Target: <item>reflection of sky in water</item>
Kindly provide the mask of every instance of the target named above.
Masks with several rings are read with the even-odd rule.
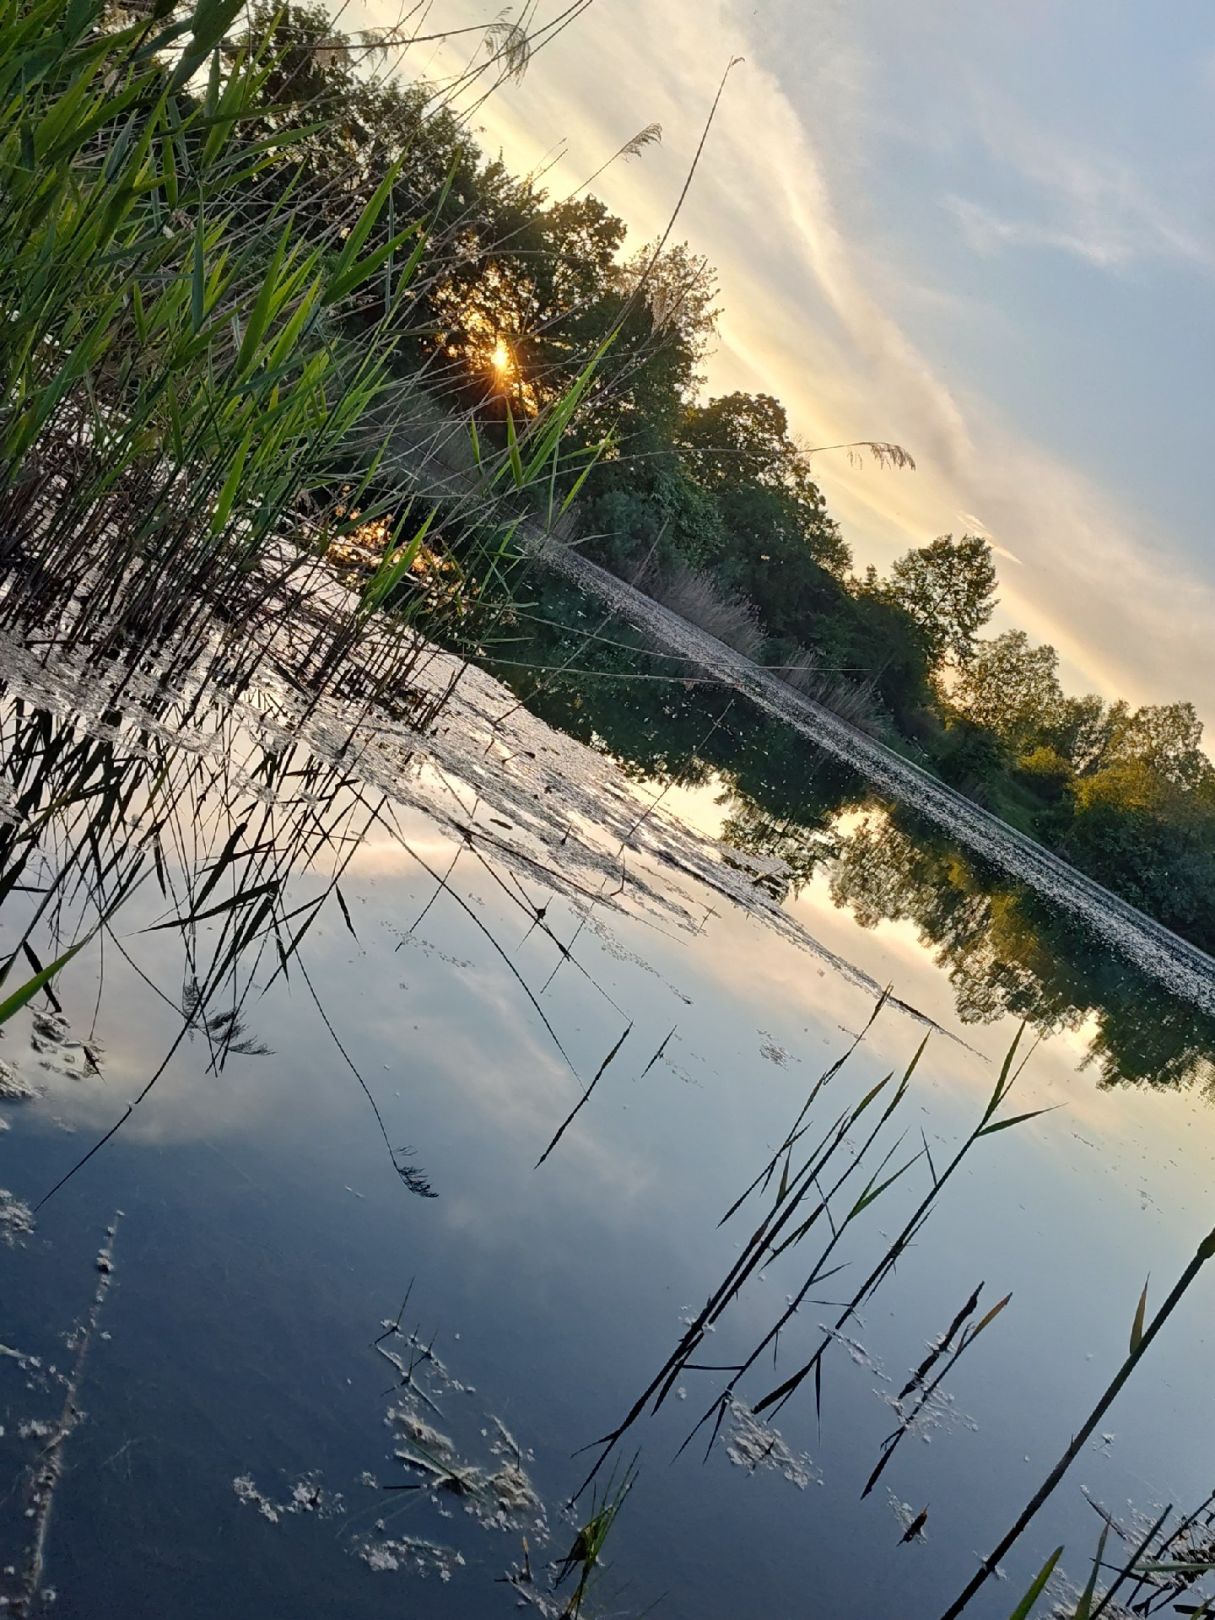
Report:
[[[581,1091],[511,974],[466,914],[442,897],[408,935],[433,886],[387,837],[368,840],[342,879],[358,942],[331,912],[310,932],[305,962],[337,1031],[376,1095],[393,1145],[411,1144],[440,1196],[425,1202],[403,1192],[365,1102],[297,976],[247,1005],[248,1026],[274,1049],[209,1075],[201,1046],[185,1047],[129,1126],[43,1213],[32,1244],[1,1256],[5,1344],[64,1356],[50,1342],[85,1306],[99,1233],[117,1205],[125,1209],[104,1341],[96,1344],[51,1534],[50,1575],[65,1613],[271,1616],[507,1613],[515,1594],[489,1583],[519,1557],[519,1538],[360,1487],[361,1472],[392,1478],[384,1366],[368,1345],[413,1278],[410,1317],[475,1395],[444,1396],[445,1417],[473,1443],[492,1413],[537,1454],[533,1470],[564,1550],[558,1507],[583,1470],[569,1455],[620,1418],[738,1251],[744,1216],[718,1230],[718,1217],[784,1134],[814,1079],[870,1014],[869,992],[721,899],[700,935],[603,908],[577,953],[605,996],[567,964],[542,1002],[585,1085],[630,1018],[629,1038],[543,1168],[531,1168]],[[776,1470],[732,1467],[723,1447],[668,1460],[717,1387],[712,1375],[688,1372],[658,1418],[633,1429],[622,1450],[642,1446],[642,1478],[612,1537],[601,1593],[605,1611],[704,1617],[789,1613],[934,1616],[1023,1501],[1121,1356],[1145,1273],[1158,1300],[1209,1225],[1209,1117],[1189,1095],[1097,1091],[1075,1033],[1040,1043],[1013,1095],[1017,1110],[1063,1105],[1033,1124],[982,1143],[855,1330],[871,1362],[827,1358],[821,1429],[808,1388],[776,1422],[824,1479],[800,1490]],[[1073,1573],[1089,1558],[1098,1525],[1079,1488],[1116,1506],[1197,1499],[1205,1488],[1207,1285],[1199,1286],[1106,1426],[1117,1438],[1086,1453],[1011,1568],[1020,1576],[1065,1538]],[[0,1184],[34,1197],[113,1119],[174,1038],[175,1020],[110,953],[101,1019],[105,1081],[55,1080],[46,1103],[7,1110],[15,1128],[0,1136]],[[893,1417],[886,1399],[978,1282],[1014,1302],[948,1381],[958,1416],[903,1447],[872,1499],[856,1500]],[[907,1104],[911,1143],[924,1131],[938,1156],[974,1122],[1015,1028],[1007,1021],[933,1035]],[[793,905],[809,932],[947,1030],[956,1028],[948,980],[902,923],[860,931],[817,879]],[[390,1528],[453,1543],[468,1561],[447,1580],[366,1570],[349,1552],[353,1531],[383,1513]],[[548,977],[556,953],[476,864],[462,860],[455,885],[533,987]],[[709,1342],[714,1360],[739,1359],[806,1273],[808,1254],[795,1249],[750,1283]],[[924,1025],[890,1006],[832,1088],[824,1122],[915,1051]],[[300,1514],[273,1526],[231,1490],[246,1472],[275,1501],[313,1469],[351,1510],[333,1520]],[[909,1179],[859,1227],[850,1270],[814,1292],[830,1302],[846,1293],[914,1202]],[[15,1439],[18,1414],[54,1406],[7,1361],[0,1368],[9,1473],[25,1457]],[[902,1549],[886,1486],[916,1509],[929,1503],[928,1542]],[[833,1313],[810,1305],[781,1341],[781,1375]],[[159,935],[133,935],[127,947],[152,976],[178,971]],[[410,841],[441,870],[455,846],[415,816]],[[994,1587],[973,1612],[1003,1617],[1022,1588]],[[547,920],[562,939],[574,931],[570,907],[555,900]],[[770,1357],[744,1389],[758,1395],[773,1383]],[[638,1077],[674,1025],[664,1059]]]

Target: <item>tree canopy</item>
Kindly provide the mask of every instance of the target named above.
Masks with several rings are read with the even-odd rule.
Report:
[[[887,589],[893,600],[904,609],[924,633],[934,663],[939,665],[949,659],[964,665],[971,657],[977,632],[990,620],[995,607],[997,578],[989,542],[976,535],[965,535],[957,541],[945,534],[924,547],[909,551],[893,564]]]
[[[949,704],[974,723],[989,730],[1015,755],[1023,752],[1051,728],[1063,711],[1064,697],[1057,675],[1058,659],[1055,649],[1048,644],[1033,646],[1023,630],[1011,630],[989,640],[972,643],[966,662],[961,666],[949,693]]]

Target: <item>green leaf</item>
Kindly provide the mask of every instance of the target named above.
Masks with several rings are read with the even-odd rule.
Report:
[[[614,330],[598,348],[578,377],[541,426],[536,449],[523,475],[521,484],[530,482],[549,457],[572,418],[577,406],[594,377],[602,360],[615,340],[617,334]]]
[[[1003,1061],[996,1085],[983,1116],[984,1123],[989,1120],[1004,1097],[1011,1082],[1010,1075],[1013,1061],[1026,1027],[1024,1022],[1018,1030]]]
[[[1090,1575],[1072,1620],[1091,1620],[1092,1607],[1109,1531],[1108,1523],[1103,1526]]]
[[[360,217],[347,235],[335,266],[335,275],[343,275],[354,262],[382,210],[397,179],[404,161],[404,153],[390,167],[374,193],[365,206]]]
[[[387,597],[411,567],[439,510],[437,504],[430,512],[399,557],[390,563],[386,560],[369,583],[363,595],[361,605],[366,612],[374,609]],[[395,548],[394,542],[390,542],[387,551],[389,557]]]
[[[245,464],[254,437],[254,429],[252,424],[247,430],[233,458],[212,519],[211,536],[218,536],[224,528],[230,515],[238,493]]]
[[[983,1136],[1007,1129],[1052,1111],[1061,1104],[1030,1111],[984,1126],[976,1134],[978,1138]]]
[[[1148,1289],[1148,1283],[1146,1280],[1138,1302],[1132,1326],[1130,1338],[1130,1352],[1133,1356],[1138,1350],[1143,1338]]]
[[[60,970],[80,951],[92,936],[90,935],[73,946],[36,974],[0,1003],[0,1027],[8,1021],[57,975]]]
[[[1045,1587],[1064,1550],[1060,1545],[1050,1556],[1038,1574],[1025,1595],[1010,1616],[1008,1620],[1028,1620],[1037,1599]]]
[[[505,401],[507,438],[509,463],[516,488],[522,489],[524,485],[524,472],[519,449],[519,443],[512,412],[510,408],[509,401]]]
[[[611,443],[610,437],[604,439],[596,446],[592,457],[580,473],[562,502],[560,509],[562,515],[572,506],[586,481]]]
[[[249,319],[238,355],[236,368],[238,376],[243,376],[255,358],[263,334],[270,318],[275,301],[275,294],[283,261],[293,227],[288,221],[278,241]]]
[[[204,246],[205,242],[203,210],[200,208],[196,217],[191,272],[191,319],[192,331],[196,334],[200,332],[205,316],[205,291],[206,283]]]
[[[293,352],[305,326],[315,312],[315,304],[322,278],[318,275],[303,296],[288,322],[278,336],[267,360],[267,369],[271,371],[286,360]]]
[[[349,295],[373,275],[418,228],[412,225],[397,234],[331,281],[323,296],[323,304],[329,305]],[[420,242],[416,246],[403,270],[402,275],[411,275],[420,259],[425,244]]]
[[[239,13],[246,0],[198,0],[192,18],[192,37],[185,46],[170,84],[170,90],[177,90],[190,79],[219,43]]]

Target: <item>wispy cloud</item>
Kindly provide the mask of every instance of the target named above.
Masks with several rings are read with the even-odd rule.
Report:
[[[1031,213],[1012,212],[969,197],[947,194],[942,205],[953,215],[966,240],[979,253],[990,254],[1011,246],[1067,253],[1103,270],[1121,270],[1142,261],[1161,260],[1188,265],[1208,273],[1215,272],[1215,243],[1203,226],[1200,198],[1187,197],[1182,175],[1175,173],[1146,173],[1105,153],[1084,148],[1057,131],[1049,131],[989,94],[976,109],[976,119],[988,155],[998,167],[1009,171],[1030,195]]]
[[[957,515],[959,522],[968,534],[977,535],[987,540],[988,544],[995,555],[1020,567],[1024,561],[1011,550],[997,541],[987,524],[973,513],[963,511],[959,511]]]

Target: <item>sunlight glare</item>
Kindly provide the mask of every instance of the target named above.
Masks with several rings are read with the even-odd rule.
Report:
[[[509,347],[504,339],[499,338],[490,356],[490,362],[496,373],[501,377],[505,377],[513,371],[514,367],[513,357]]]

